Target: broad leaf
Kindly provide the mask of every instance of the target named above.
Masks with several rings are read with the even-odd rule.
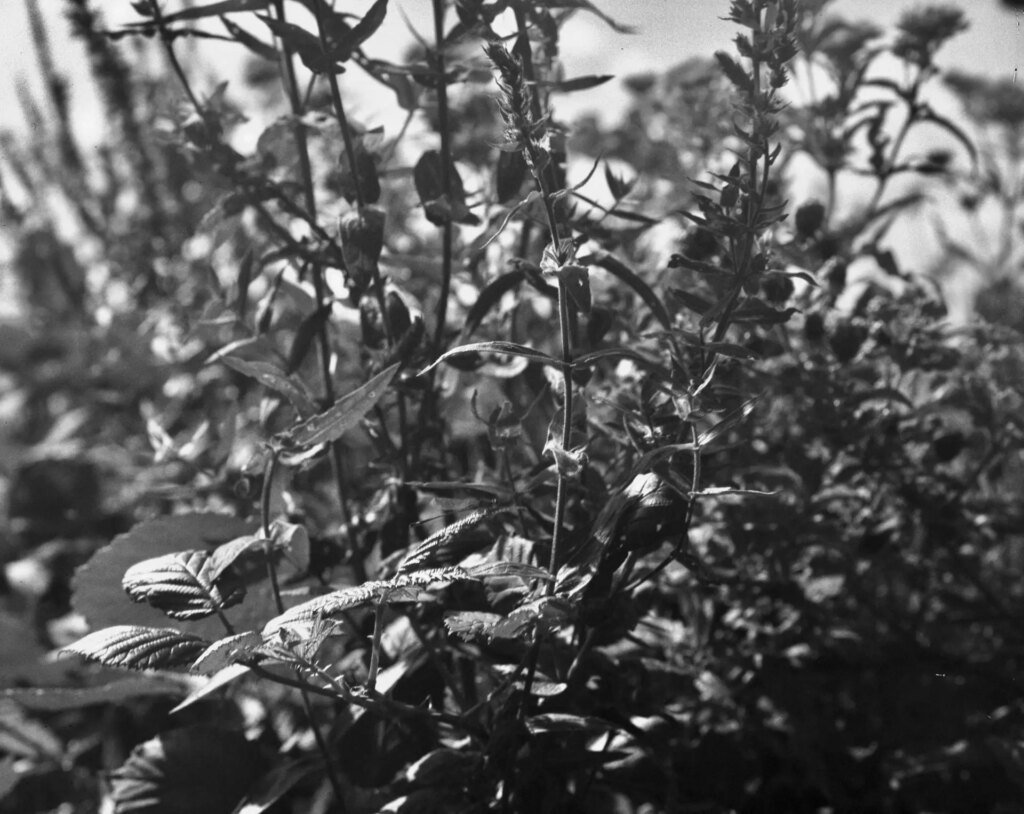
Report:
[[[279,436],[288,447],[308,447],[335,441],[348,431],[356,426],[362,419],[384,396],[388,387],[401,366],[397,362],[375,376],[354,391],[338,399],[333,406],[326,411],[303,422]]]
[[[271,541],[258,535],[245,535],[217,547],[210,556],[204,572],[207,579],[215,582],[238,559],[254,551],[264,551]]]
[[[76,571],[72,584],[72,608],[84,617],[92,630],[122,624],[156,627],[167,626],[167,617],[159,609],[131,601],[122,587],[122,578],[130,567],[143,560],[204,546],[211,552],[215,546],[254,532],[255,524],[218,514],[195,514],[168,517],[139,524],[95,553],[87,563]],[[268,590],[257,584],[250,587],[248,601],[229,609],[226,614],[238,630],[258,627],[273,611],[273,602]],[[214,640],[223,634],[224,628],[218,619],[209,618],[179,622],[177,628]]]
[[[143,670],[182,667],[189,665],[208,646],[208,642],[197,636],[169,628],[152,628],[127,625],[120,625],[96,631],[62,649],[62,653],[76,654],[109,667]]]
[[[169,731],[136,747],[126,762],[109,775],[110,794],[116,814],[228,814],[239,805],[249,790],[265,774],[267,763],[258,747],[246,739],[242,733],[205,725],[197,725]]]
[[[125,572],[122,582],[124,589],[134,601],[148,603],[176,619],[193,619],[207,616],[241,601],[245,592],[244,586],[236,580],[215,577],[211,571],[212,557],[204,551],[186,551],[162,556],[135,564]]]

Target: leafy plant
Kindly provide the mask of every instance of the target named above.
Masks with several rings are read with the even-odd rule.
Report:
[[[0,190],[11,218],[26,311],[2,354],[21,411],[11,513],[22,519],[7,564],[0,633],[27,617],[66,658],[39,669],[36,648],[20,657],[0,714],[0,800],[13,811],[76,807],[124,811],[532,811],[1016,810],[1021,773],[1018,693],[1024,350],[1019,332],[986,324],[951,326],[938,287],[900,270],[886,236],[924,197],[893,188],[904,175],[925,186],[966,183],[951,159],[904,154],[913,130],[940,127],[974,168],[990,155],[926,97],[939,49],[965,22],[944,6],[907,14],[887,45],[874,28],[815,13],[827,3],[732,0],[736,51],[629,81],[635,109],[607,133],[592,119],[567,127],[553,100],[603,84],[609,76],[566,77],[558,42],[577,13],[626,29],[589,2],[432,0],[433,28],[400,63],[373,57],[388,0],[342,12],[323,0],[134,3],[139,21],[105,32],[87,0],[73,0],[73,23],[88,46],[120,144],[92,169],[76,145],[52,58],[45,61],[58,130],[35,150],[11,138]],[[248,75],[269,98],[255,148],[244,152],[235,131],[243,120],[225,84],[205,95],[192,84],[192,46],[200,39],[226,40],[248,52]],[[341,75],[363,71],[408,115],[397,135],[355,120]],[[800,153],[822,169],[828,200],[787,203],[787,179]],[[151,41],[177,83],[144,78],[120,56],[123,41]],[[97,251],[89,259],[60,234],[46,189]],[[846,270],[868,260],[898,284],[853,290]],[[868,178],[869,197],[839,214],[845,181]],[[907,68],[901,83],[877,68],[893,58]]]

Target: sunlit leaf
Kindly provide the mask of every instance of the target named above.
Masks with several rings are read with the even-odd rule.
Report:
[[[168,628],[151,628],[126,625],[119,625],[99,630],[62,649],[62,653],[76,654],[109,667],[143,670],[183,667],[189,665],[210,644],[201,637]]]

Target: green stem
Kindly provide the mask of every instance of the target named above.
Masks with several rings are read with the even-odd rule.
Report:
[[[309,220],[315,223],[317,219],[317,211],[310,159],[305,131],[298,123],[294,130],[307,209]],[[286,90],[293,116],[299,118],[303,111],[291,50],[286,42],[281,40],[282,60]],[[340,508],[345,525],[350,528],[352,519],[345,490],[342,452],[340,441],[335,441],[330,446],[332,469]],[[327,324],[324,320],[318,332],[318,341],[325,398],[328,405],[333,405],[335,398],[330,366],[331,354]],[[326,288],[322,268],[319,263],[313,263],[312,272],[314,291],[318,306],[322,306],[326,297]],[[277,20],[285,22],[284,0],[275,0],[274,4]],[[356,563],[357,574],[361,567],[361,563]]]
[[[382,596],[376,604],[374,616],[374,627],[367,681],[367,689],[372,692],[375,688],[377,676],[379,671],[384,612],[386,608],[385,598]]]
[[[451,196],[450,167],[452,160],[446,73],[446,63],[444,49],[444,32],[445,0],[432,0],[435,42],[435,76],[438,110],[438,124],[441,146],[441,179],[443,191],[447,199]],[[442,350],[451,282],[453,258],[453,226],[448,218],[442,226],[442,273],[433,344],[435,354],[440,354]]]

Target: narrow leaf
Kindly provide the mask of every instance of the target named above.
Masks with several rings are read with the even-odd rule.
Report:
[[[554,92],[568,93],[590,89],[601,85],[613,79],[615,75],[588,75],[567,80],[559,81],[539,81],[535,83],[539,86],[548,88]]]
[[[313,417],[279,436],[285,444],[292,447],[309,447],[324,443],[332,442],[357,425],[362,419],[384,396],[388,387],[401,367],[397,362],[372,378],[359,388],[336,401],[334,405],[322,414]]]
[[[454,564],[463,558],[471,551],[486,545],[492,538],[483,535],[476,529],[482,521],[496,512],[492,510],[478,510],[445,527],[414,547],[402,560],[397,570],[400,574],[425,568]]]
[[[530,361],[561,367],[561,362],[542,352],[516,343],[501,341],[487,341],[460,346],[450,350],[438,357],[432,364],[420,371],[419,375],[423,375],[444,361],[462,355],[477,353],[485,353],[500,354],[525,358]]]
[[[293,382],[284,371],[272,363],[257,361],[248,361],[231,356],[224,356],[220,360],[229,367],[245,375],[255,379],[265,386],[284,396],[292,405],[301,416],[309,416],[315,413],[316,409],[312,400],[302,387]]]

